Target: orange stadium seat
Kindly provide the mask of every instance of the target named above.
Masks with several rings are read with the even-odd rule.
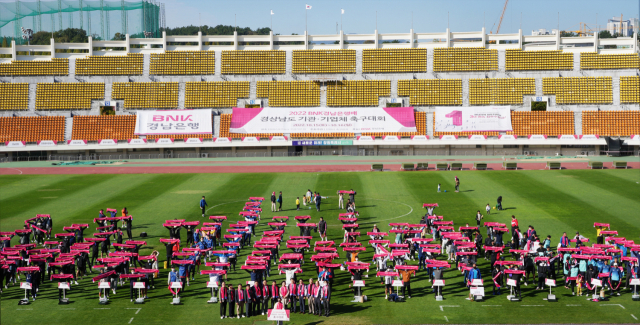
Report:
[[[64,141],[65,125],[65,117],[61,116],[49,116],[45,117],[0,117],[0,141],[4,142],[9,141],[15,141],[36,142],[42,140]]]
[[[82,140],[95,141],[105,139],[114,139],[121,140],[136,139],[139,137],[134,135],[136,119],[136,115],[115,115],[111,116],[73,116],[72,140]]]
[[[582,134],[595,134],[603,136],[629,136],[633,134],[640,134],[640,112],[636,111],[582,111]]]

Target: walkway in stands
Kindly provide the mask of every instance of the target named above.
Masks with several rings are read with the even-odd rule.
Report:
[[[469,170],[473,168],[473,163],[486,162],[489,170],[503,170],[502,165],[503,158],[483,156],[471,157],[458,156],[436,157],[415,156],[409,157],[374,157],[330,156],[324,157],[313,156],[307,157],[269,158],[230,158],[208,159],[177,159],[135,160],[106,165],[54,166],[51,161],[31,162],[17,162],[0,164],[0,175],[35,174],[127,174],[150,173],[230,173],[299,172],[325,172],[370,171],[372,163],[383,163],[385,171],[400,171],[401,163],[407,163],[428,162],[431,167],[427,171],[435,171],[433,164],[439,162],[463,162],[463,170]],[[546,168],[546,161],[561,162],[563,169],[587,169],[589,160],[602,161],[606,169],[612,169],[612,161],[627,161],[629,168],[640,169],[640,160],[636,157],[622,157],[618,158],[606,157],[574,158],[539,157],[538,159],[510,159],[509,162],[518,162],[518,170],[541,170]]]

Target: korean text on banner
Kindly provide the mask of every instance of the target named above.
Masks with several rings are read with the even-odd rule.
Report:
[[[512,131],[510,112],[510,106],[480,106],[478,107],[436,107],[435,116],[435,132],[483,132]]]
[[[351,133],[374,132],[417,132],[415,124],[414,112],[412,107],[366,107],[338,108],[318,107],[312,108],[304,107],[295,107],[289,108],[279,107],[277,108],[233,108],[230,130],[233,133],[325,133],[344,132]]]
[[[135,135],[155,135],[178,134],[212,134],[212,117],[211,109],[199,109],[197,110],[167,110],[145,111],[137,111],[135,131]]]

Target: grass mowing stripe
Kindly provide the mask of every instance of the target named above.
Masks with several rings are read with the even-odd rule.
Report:
[[[576,173],[576,170],[564,170],[560,172],[566,176],[575,178],[567,180],[577,180],[593,186],[597,186],[603,190],[619,196],[624,197],[633,201],[638,202],[638,198],[640,198],[640,185],[635,181],[628,178],[611,178],[601,177],[601,175],[595,174]],[[638,173],[638,171],[633,170],[621,170],[616,172],[619,174],[625,174],[631,178],[631,176]]]
[[[6,176],[0,176],[0,184],[3,184],[0,188],[0,203],[5,202],[9,202],[9,199],[16,196],[30,191],[43,189],[51,185],[68,179],[74,176],[70,175],[46,175],[49,177],[42,177],[42,180],[34,175],[8,175]]]
[[[617,192],[606,186],[598,186],[582,181],[587,177],[553,178],[538,178],[544,183],[561,191],[569,193],[574,197],[594,205],[597,203],[598,208],[602,211],[616,211],[616,213],[610,215],[616,217],[613,219],[604,219],[612,224],[612,229],[633,229],[640,230],[640,218],[628,218],[636,214],[640,209],[640,201],[637,200],[640,198],[640,190],[634,189],[628,189],[627,192],[635,194],[633,199],[628,195],[620,195],[620,190],[618,186]],[[633,236],[634,234],[628,233],[624,235],[621,231],[621,235]]]
[[[597,202],[598,198],[578,198],[539,181],[540,173],[544,173],[544,171],[533,171],[528,173],[513,173],[512,177],[501,182],[506,186],[517,188],[521,193],[521,197],[533,203],[534,198],[537,206],[548,214],[565,223],[575,230],[579,231],[587,237],[594,237],[593,222],[600,220],[610,221],[616,217],[596,206],[589,204],[588,199],[592,202]],[[556,241],[561,233],[566,229],[556,229],[552,232],[558,237],[553,237]],[[537,233],[542,237],[547,234]]]
[[[37,214],[51,214],[54,221],[54,230],[60,229],[62,224],[69,225],[66,221],[70,215],[75,211],[85,209],[81,203],[99,199],[103,199],[117,193],[116,191],[112,190],[105,193],[105,189],[117,189],[123,187],[133,186],[131,178],[121,175],[87,175],[87,177],[79,176],[71,178],[65,183],[55,184],[60,191],[52,192],[56,194],[40,194],[44,192],[31,191],[14,198],[11,204],[3,208],[3,229],[8,226],[11,230],[21,228],[25,220],[35,216]],[[43,197],[51,197],[55,196],[55,199],[43,199]]]

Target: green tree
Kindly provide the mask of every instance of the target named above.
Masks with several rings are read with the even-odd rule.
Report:
[[[2,43],[1,47],[9,47],[7,40],[7,38],[5,37],[2,38]]]
[[[600,31],[598,35],[600,39],[601,38],[613,38],[613,37],[609,31],[607,30],[602,30],[604,31]]]
[[[117,41],[121,41],[126,40],[126,36],[125,34],[117,33],[116,33],[112,39],[113,40]]]
[[[566,31],[561,31],[561,37],[576,37],[577,35],[575,33]]]

